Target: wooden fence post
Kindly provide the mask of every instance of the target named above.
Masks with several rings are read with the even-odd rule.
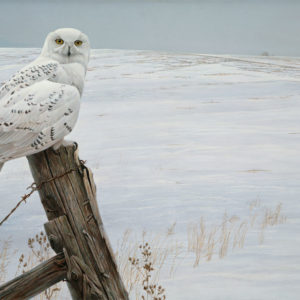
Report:
[[[79,160],[77,146],[60,147],[56,152],[51,148],[28,157],[30,168],[49,222],[45,224],[45,229],[52,248],[57,253],[64,252],[67,268],[67,282],[73,299],[128,300],[128,295],[118,272],[113,253],[103,227],[96,199],[96,189],[91,171]]]

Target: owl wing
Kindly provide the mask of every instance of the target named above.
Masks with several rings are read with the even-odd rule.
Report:
[[[77,89],[73,86],[50,81],[42,78],[42,76],[53,76],[54,72],[47,75],[45,71],[43,74],[34,78],[29,81],[27,86],[14,80],[20,75],[13,77],[4,87],[4,95],[0,100],[0,162],[19,157],[32,154],[46,149],[60,140],[72,130],[76,122],[78,115],[80,103],[80,95]],[[37,66],[35,70],[41,69]],[[30,68],[27,72],[31,73]],[[25,79],[24,74],[21,73]]]
[[[58,73],[59,65],[57,62],[49,60],[41,60],[40,63],[33,62],[33,63],[25,67],[11,77],[12,78],[2,85],[0,89],[0,102],[6,96],[12,95],[18,91],[22,89],[30,86],[36,83],[44,80],[48,80],[55,79]]]

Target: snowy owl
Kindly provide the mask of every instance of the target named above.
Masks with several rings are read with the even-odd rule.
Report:
[[[44,150],[52,146],[56,149],[62,144],[67,145],[63,138],[71,132],[77,120],[80,106],[80,100],[84,84],[84,80],[90,55],[90,44],[87,36],[78,30],[70,28],[62,28],[48,34],[40,55],[37,59],[16,73],[10,80],[3,84],[0,90],[0,170],[5,162],[12,159],[33,154]]]

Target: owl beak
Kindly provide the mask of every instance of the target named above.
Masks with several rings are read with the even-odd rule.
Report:
[[[68,56],[70,56],[71,55],[70,46],[68,48]]]

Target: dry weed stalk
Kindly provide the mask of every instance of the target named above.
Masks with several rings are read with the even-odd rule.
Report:
[[[208,237],[206,246],[205,251],[206,249],[205,257],[207,257],[207,261],[209,261],[211,260],[214,253],[214,250],[217,242],[216,242],[215,238],[217,231],[217,227],[213,227],[210,231],[208,235]],[[195,268],[195,263],[194,266]]]
[[[139,246],[139,254],[140,258],[129,257],[129,261],[135,270],[141,274],[142,278],[142,286],[144,294],[145,295],[141,295],[141,300],[151,299],[156,300],[165,300],[166,298],[165,294],[165,290],[162,286],[157,284],[155,279],[153,279],[153,275],[154,267],[151,246],[146,242]]]
[[[28,238],[28,246],[30,250],[30,254],[26,256],[22,253],[19,259],[19,263],[17,268],[16,275],[20,273],[24,273],[31,269],[42,262],[50,258],[53,253],[51,249],[46,236],[43,231],[41,232],[33,238]],[[60,284],[57,284],[47,289],[42,293],[34,298],[35,300],[41,299],[39,300],[48,299],[46,300],[55,299],[59,299],[59,292],[61,291]]]
[[[116,257],[118,264],[120,273],[127,290],[132,298],[141,299],[145,290],[145,284],[148,284],[149,288],[147,288],[148,292],[152,291],[154,293],[150,299],[164,299],[162,291],[160,287],[160,275],[163,268],[165,272],[169,268],[169,276],[173,275],[178,265],[178,257],[183,251],[183,246],[172,238],[175,226],[174,223],[167,231],[166,235],[157,235],[153,237],[145,232],[142,235],[142,243],[136,241],[130,230],[126,230],[123,235],[123,237],[118,246],[118,250],[116,253]],[[144,265],[151,263],[151,277],[151,284],[146,282],[145,272],[149,266],[145,270]],[[150,294],[146,293],[145,298],[150,297]],[[166,265],[167,260],[170,265]],[[147,257],[150,251],[151,255]]]
[[[251,228],[253,228],[255,224],[256,220],[258,216],[258,213],[256,212],[252,215],[250,215],[250,222]]]
[[[206,230],[203,218],[203,216],[198,224],[190,224],[188,230],[188,251],[194,252],[196,256],[194,264],[194,267],[198,265],[202,254],[205,243],[206,235]]]
[[[176,234],[175,233],[175,229],[176,223],[175,221],[168,229],[167,227],[167,236],[172,235]]]
[[[11,241],[10,240],[6,240],[3,242],[1,242],[0,253],[0,283],[4,282],[6,277],[7,271],[7,266],[9,262],[10,258],[10,252],[9,250],[11,245]]]
[[[267,227],[285,223],[286,221],[286,216],[282,215],[282,205],[283,204],[279,203],[274,210],[273,210],[269,208],[265,208],[265,210],[262,222],[261,223],[261,230],[259,240],[261,244],[264,242],[265,236],[265,230]]]
[[[230,237],[231,235],[232,223],[228,221],[227,214],[225,213],[223,218],[223,222],[221,226],[220,236],[219,240],[220,246],[219,253],[219,257],[222,258],[226,256],[228,251]]]
[[[179,264],[182,260],[179,259],[181,254],[183,253],[183,248],[182,244],[177,241],[176,240],[173,247],[173,251],[172,256],[173,256],[172,260],[170,264],[171,265],[169,273],[170,278],[171,277],[173,277],[179,266]]]
[[[250,202],[249,205],[249,210],[251,211],[255,209],[255,208],[259,208],[261,206],[261,202],[260,198],[256,198],[256,199]]]
[[[243,248],[244,246],[245,241],[247,232],[248,230],[248,222],[246,221],[244,221],[240,223],[240,224],[236,229],[233,241],[233,249],[237,247],[238,246],[239,248]]]
[[[250,212],[249,219],[249,223],[252,229],[255,225],[255,223],[259,214],[261,211],[261,200],[258,198],[249,203],[249,214]]]

